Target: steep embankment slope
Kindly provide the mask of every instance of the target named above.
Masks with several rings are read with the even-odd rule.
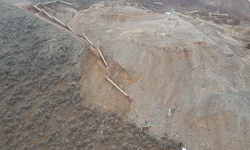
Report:
[[[150,132],[157,135],[162,135],[163,131],[168,131],[170,137],[175,137],[185,142],[193,149],[223,149],[227,148],[232,149],[246,149],[250,146],[248,142],[249,136],[249,82],[249,53],[241,43],[234,39],[226,32],[224,33],[202,23],[191,21],[186,21],[174,15],[165,15],[148,13],[132,5],[123,3],[118,5],[102,5],[77,12],[73,17],[67,18],[61,17],[79,33],[85,32],[94,43],[99,46],[108,59],[108,63],[112,64],[112,60],[119,64],[123,68],[121,74],[115,73],[111,77],[136,101],[131,104],[130,116],[139,124],[143,123],[145,120],[155,122]],[[90,75],[97,80],[100,79],[96,83],[102,92],[110,94],[110,88],[105,88],[103,77],[97,73],[90,67]],[[177,106],[171,118],[167,118],[168,109],[173,105]],[[118,101],[124,99],[120,95],[112,99]],[[97,98],[92,103],[97,104],[102,100]],[[112,95],[117,93],[116,89],[111,89]],[[70,10],[65,8],[63,13],[70,13]],[[82,84],[89,84],[89,80],[85,80]],[[90,91],[89,96],[96,94]],[[84,61],[82,65],[82,70],[84,70]]]
[[[13,4],[0,0],[0,70],[0,149],[56,149],[64,150],[71,149],[127,149],[176,149],[176,145],[173,140],[169,140],[165,134],[162,138],[152,136],[145,131],[140,129],[132,122],[127,122],[125,118],[118,114],[114,113],[102,113],[99,109],[85,105],[83,102],[87,100],[84,96],[80,94],[81,86],[80,88],[81,81],[86,80],[81,74],[78,66],[81,55],[88,50],[88,46],[75,36],[69,32],[52,24],[47,23],[40,18],[22,10]]]

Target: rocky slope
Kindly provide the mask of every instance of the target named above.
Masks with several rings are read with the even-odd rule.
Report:
[[[111,77],[115,81],[124,89],[128,92],[135,101],[131,105],[129,115],[137,124],[142,124],[146,119],[155,123],[150,132],[156,135],[162,135],[162,131],[166,131],[170,132],[170,137],[176,138],[181,140],[188,144],[191,149],[246,149],[250,146],[248,142],[249,136],[249,74],[249,53],[241,42],[237,38],[233,38],[229,33],[231,26],[227,25],[223,25],[228,31],[223,32],[205,24],[192,20],[186,20],[175,15],[159,14],[155,14],[140,9],[135,5],[127,3],[113,5],[102,5],[84,10],[75,13],[73,17],[67,17],[59,15],[63,11],[59,10],[54,14],[69,24],[79,33],[85,32],[96,45],[101,47],[111,67]],[[88,74],[84,70],[87,65],[89,73],[95,81],[95,84],[101,92],[112,100],[121,103],[126,100],[116,89],[109,87],[104,78],[105,72],[102,73],[95,71],[98,66],[93,63],[82,61],[82,75]],[[95,104],[103,104],[103,99],[99,97],[94,100],[87,103]],[[170,118],[167,117],[168,109],[174,105],[176,109]],[[91,78],[85,78],[89,80],[83,81],[83,85],[92,85]],[[116,63],[120,65],[122,69],[118,71],[112,67]],[[91,90],[87,92],[89,97],[97,95]],[[64,8],[64,14],[71,13],[70,9]],[[102,105],[102,109],[110,109]]]
[[[3,67],[1,76],[2,98],[1,102],[4,133],[3,139],[10,139],[5,146],[10,147],[9,141],[18,133],[17,129],[25,132],[21,134],[37,134],[29,145],[37,146],[51,142],[48,146],[53,148],[93,147],[97,149],[103,147],[110,149],[114,146],[118,149],[135,149],[139,147],[143,149],[178,148],[170,141],[164,142],[158,138],[154,138],[135,127],[140,125],[146,121],[150,121],[154,123],[150,131],[151,135],[166,137],[166,131],[169,138],[173,138],[183,142],[191,149],[249,149],[249,113],[250,54],[247,48],[249,33],[247,17],[236,16],[248,9],[247,3],[243,10],[235,16],[224,18],[207,16],[209,13],[218,11],[222,13],[234,14],[236,9],[242,5],[231,1],[225,4],[230,4],[234,6],[224,5],[218,1],[179,1],[158,1],[164,4],[158,6],[151,1],[136,1],[153,11],[146,11],[140,8],[138,4],[134,3],[105,4],[94,7],[87,7],[98,1],[73,1],[73,7],[60,4],[52,4],[50,13],[62,21],[69,24],[78,34],[85,33],[95,45],[100,47],[110,67],[110,71],[106,70],[99,56],[92,47],[85,44],[78,38],[28,7],[24,7],[29,13],[4,3],[1,10],[3,23],[1,32],[2,38],[1,63]],[[193,19],[187,19],[171,14],[164,14],[174,8],[183,13],[200,8],[204,8],[204,12],[195,15],[211,22],[219,24],[225,28],[225,32]],[[108,76],[113,80],[134,99],[132,103],[106,80],[104,76]],[[19,113],[20,109],[25,121],[18,122],[12,118],[13,111]],[[55,137],[50,137],[48,130],[53,131],[57,126],[61,129]],[[20,95],[28,101],[17,105]],[[99,108],[101,112],[114,111],[119,114],[99,114]],[[168,117],[169,108],[176,107],[172,114]],[[27,51],[30,61],[25,56],[21,48]],[[234,19],[240,19],[240,24],[231,23]],[[136,124],[124,122],[124,117]],[[39,138],[40,134],[46,138]],[[121,130],[118,126],[124,126]],[[46,141],[41,143],[41,139]],[[17,114],[19,120],[20,114]]]
[[[178,148],[174,140],[169,140],[166,134],[162,138],[150,135],[147,131],[139,129],[133,122],[129,121],[122,114],[102,112],[96,107],[83,104],[86,100],[81,92],[81,83],[84,78],[79,71],[79,66],[80,56],[88,50],[88,46],[74,35],[59,27],[48,23],[8,2],[1,0],[0,11],[0,70],[0,135],[0,149],[20,149],[24,150],[33,149],[70,150],[85,149],[105,149],[109,150],[124,149],[176,149]]]

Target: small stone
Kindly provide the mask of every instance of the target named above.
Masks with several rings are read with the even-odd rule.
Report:
[[[20,120],[20,116],[18,114],[16,117],[17,120]]]
[[[4,129],[5,132],[9,132],[13,129],[11,128],[8,126],[7,125]]]
[[[45,118],[50,118],[50,113],[46,112],[45,114]]]
[[[73,117],[74,118],[70,118],[69,121],[70,123],[74,123],[75,122],[75,118]]]
[[[12,116],[12,112],[9,111],[7,114],[7,117],[11,117]]]
[[[114,146],[112,146],[111,148],[112,150],[116,150],[118,149]]]
[[[127,148],[128,144],[128,142],[124,142],[123,144],[122,142],[122,148]]]
[[[68,139],[67,140],[66,138],[65,143],[69,144],[70,143]]]
[[[41,132],[37,134],[40,136],[43,136],[43,132]]]

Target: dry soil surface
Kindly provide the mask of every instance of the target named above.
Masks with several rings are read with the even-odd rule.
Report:
[[[146,149],[178,149],[175,141],[168,139],[167,134],[161,137],[150,134],[145,130],[141,130],[136,124],[128,120],[124,114],[119,114],[112,112],[101,112],[99,108],[94,106],[85,105],[86,97],[81,93],[82,89],[82,81],[87,80],[81,73],[79,67],[79,63],[83,54],[88,52],[89,46],[76,36],[58,26],[46,22],[40,18],[23,9],[19,8],[20,5],[16,5],[0,0],[0,18],[1,22],[0,29],[0,97],[0,112],[1,116],[0,121],[0,149],[4,149],[13,150],[17,149],[26,150],[77,150],[84,149],[109,150],[126,149],[130,150],[135,149],[141,150]]]
[[[46,21],[53,25],[45,25],[41,27],[29,26],[27,21],[27,29],[21,32],[37,32],[37,36],[46,31],[44,38],[48,34],[60,37],[47,39],[42,42],[53,43],[55,39],[68,44],[59,49],[59,44],[54,46],[59,50],[53,53],[53,46],[48,47],[47,52],[44,45],[40,45],[47,57],[40,58],[38,54],[31,58],[36,68],[43,70],[56,68],[61,57],[66,59],[65,73],[68,72],[66,77],[81,81],[71,81],[71,85],[77,84],[76,88],[83,100],[80,104],[100,107],[100,111],[114,111],[133,121],[138,126],[147,121],[153,122],[150,133],[156,136],[162,136],[167,132],[169,137],[183,142],[188,148],[196,150],[205,149],[248,149],[250,136],[249,131],[249,109],[249,88],[250,80],[249,76],[250,54],[245,45],[249,40],[245,37],[249,37],[246,18],[243,25],[239,26],[220,24],[228,30],[224,32],[193,19],[186,20],[175,15],[155,13],[157,11],[146,11],[142,9],[135,3],[124,2],[116,4],[104,4],[93,7],[71,7],[61,4],[51,4],[49,13],[56,17],[63,22],[68,24],[79,34],[85,33],[94,44],[100,48],[110,67],[110,71],[107,71],[94,47],[81,44],[80,39],[57,26],[44,16],[36,13],[33,9],[26,8],[41,25]],[[23,19],[18,22],[12,20],[15,27],[7,26],[3,26],[3,33],[12,31],[18,41],[22,41],[22,35],[17,27]],[[106,74],[134,99],[132,103],[105,79]],[[7,66],[2,74],[6,79],[15,63],[3,59]],[[67,94],[75,93],[65,86],[63,99]],[[175,109],[170,117],[167,116],[168,109],[175,105]],[[30,56],[34,52],[43,52],[33,47],[30,51]],[[47,28],[54,28],[60,31],[52,32]],[[6,13],[13,10],[0,9]],[[73,44],[69,49],[65,48],[69,44]],[[59,55],[60,50],[67,53]],[[25,16],[32,16],[25,11]],[[33,45],[39,46],[40,41]],[[69,126],[71,121],[64,124]],[[8,21],[8,14],[4,18]],[[60,36],[60,34],[67,34],[67,36]],[[67,111],[62,111],[65,115],[67,115]]]
[[[56,10],[54,15],[70,25],[78,34],[85,33],[90,38],[93,43],[101,48],[111,68],[111,78],[134,99],[129,108],[126,104],[126,98],[113,87],[110,87],[104,77],[106,73],[104,69],[101,74],[98,68],[98,64],[90,57],[93,62],[81,60],[81,74],[87,74],[84,67],[87,66],[90,75],[95,82],[94,84],[102,94],[101,97],[97,97],[94,90],[85,91],[82,87],[82,91],[91,104],[100,105],[103,110],[115,109],[104,105],[104,99],[108,98],[120,104],[129,111],[129,115],[138,125],[143,123],[145,120],[155,122],[150,131],[152,134],[161,135],[165,132],[168,132],[170,137],[179,139],[188,145],[192,149],[246,149],[250,146],[248,142],[249,136],[249,68],[249,53],[241,42],[234,38],[229,33],[230,29],[230,25],[223,25],[228,31],[222,32],[208,25],[190,20],[185,20],[175,15],[160,14],[144,11],[137,6],[130,3],[123,3],[119,4],[106,4],[88,8],[77,12],[71,8],[52,6]],[[167,117],[168,109],[173,105],[177,108],[170,117]],[[83,81],[83,85],[93,85],[93,81],[89,78]],[[111,67],[117,63],[120,68]],[[67,15],[73,12],[74,15]]]

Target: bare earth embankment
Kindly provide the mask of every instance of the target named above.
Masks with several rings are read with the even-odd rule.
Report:
[[[108,63],[110,71],[107,71],[99,55],[94,48],[85,43],[79,38],[53,22],[30,7],[28,3],[17,4],[20,8],[5,2],[0,7],[2,24],[1,29],[1,84],[1,119],[2,147],[8,148],[17,146],[21,147],[25,145],[39,149],[54,148],[74,148],[111,149],[115,148],[120,149],[173,149],[177,148],[176,144],[168,138],[183,142],[190,149],[198,150],[203,149],[219,150],[224,149],[248,149],[250,136],[249,131],[249,117],[250,54],[246,46],[248,42],[249,32],[247,19],[234,16],[223,18],[207,16],[203,12],[193,15],[225,27],[226,31],[222,31],[213,27],[193,19],[185,19],[173,14],[162,14],[141,9],[136,3],[127,2],[115,4],[104,4],[93,7],[83,7],[81,2],[73,2],[73,7],[62,4],[51,4],[49,13],[63,22],[68,24],[79,34],[85,33],[94,44],[99,47]],[[106,80],[104,76],[108,76],[132,97],[134,101],[131,103],[128,99]],[[149,133],[137,127],[146,121],[154,122]],[[175,105],[172,115],[168,118],[168,109]],[[235,18],[240,20],[241,25],[235,25]],[[22,48],[27,52],[30,60],[26,56]],[[206,6],[206,11],[213,9]],[[161,9],[153,6],[152,9]],[[166,142],[160,140],[161,136]]]

